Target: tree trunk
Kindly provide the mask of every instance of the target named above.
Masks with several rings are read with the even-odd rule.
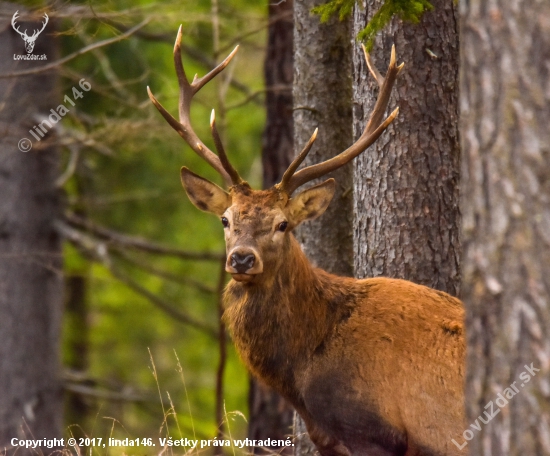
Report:
[[[295,36],[294,94],[295,153],[299,152],[307,142],[317,126],[319,131],[316,142],[305,161],[304,166],[323,161],[346,149],[352,141],[351,86],[351,34],[349,21],[339,22],[336,18],[325,24],[320,24],[319,17],[309,13],[313,7],[322,4],[324,0],[301,0],[295,2],[294,12]],[[303,226],[298,230],[297,237],[312,263],[332,273],[349,276],[353,274],[352,227],[352,169],[349,165],[323,178],[334,177],[337,181],[337,191],[326,213],[319,219]],[[300,436],[306,436],[303,424],[299,418],[294,430],[297,437],[295,454],[308,454],[313,452],[312,444],[303,441]]]
[[[407,279],[454,295],[458,294],[460,282],[460,246],[459,177],[460,155],[458,131],[458,43],[457,14],[454,3],[446,0],[435,0],[433,11],[425,13],[419,24],[410,24],[394,19],[376,40],[372,54],[374,63],[382,74],[386,72],[392,46],[395,42],[398,62],[405,62],[405,66],[397,80],[389,105],[391,110],[399,105],[400,111],[398,117],[374,145],[355,160],[354,246],[355,252],[355,275],[360,278],[382,276]],[[360,47],[355,45],[354,60],[354,118],[355,136],[359,136],[374,105],[379,88],[369,73]],[[363,7],[355,10],[354,33],[358,33],[381,4],[380,0],[369,0]]]
[[[89,336],[87,294],[88,283],[86,275],[86,271],[84,268],[76,273],[66,277],[65,286],[66,301],[65,308],[65,319],[70,330],[65,343],[65,367],[72,370],[77,375],[87,372],[89,365]],[[72,435],[79,439],[87,437],[83,428],[86,423],[87,416],[90,410],[88,402],[83,395],[75,392],[65,392],[65,418],[68,425],[78,424],[71,428]]]
[[[309,12],[313,7],[324,2],[308,0],[295,2],[295,44],[294,99],[295,153],[299,152],[307,142],[316,128],[320,128],[317,139],[303,166],[319,163],[346,149],[352,143],[351,82],[351,58],[350,25],[348,21],[342,22],[333,19],[326,24],[320,24],[319,17]],[[332,202],[323,217],[300,228],[297,236],[309,258],[316,265],[330,272],[351,277],[353,273],[352,245],[352,167],[348,165],[322,178],[334,177],[337,182],[337,190]]]
[[[268,31],[268,39],[264,73],[266,88],[266,104],[267,116],[263,139],[262,155],[263,167],[263,187],[269,188],[280,181],[293,156],[293,136],[294,132],[292,112],[293,45],[293,2],[291,0],[281,3],[269,3],[270,25]],[[253,440],[263,440],[267,439],[284,440],[292,433],[292,422],[294,410],[280,395],[251,377],[249,393],[249,416],[248,437]],[[272,448],[283,454],[292,454],[292,447]],[[251,450],[256,454],[264,454],[267,452],[258,446]]]
[[[62,388],[60,380],[59,338],[62,309],[62,257],[61,242],[53,227],[53,222],[61,213],[59,193],[55,186],[55,180],[58,175],[59,155],[51,132],[38,142],[29,133],[30,128],[40,122],[36,115],[50,115],[49,110],[58,106],[57,75],[52,71],[24,77],[0,79],[0,127],[3,133],[1,139],[0,184],[0,332],[2,339],[0,346],[0,448],[8,448],[8,455],[15,450],[10,448],[12,438],[54,439],[62,437]],[[13,4],[1,3],[0,36],[0,74],[39,67],[42,62],[14,60],[14,54],[26,54],[23,40],[10,24],[11,17],[19,8],[21,30],[39,29],[41,22],[23,22],[25,11]],[[55,41],[51,33],[53,26],[51,22],[37,39],[33,54],[37,55],[46,54],[49,61],[56,59]],[[18,149],[18,142],[23,138],[29,138],[19,144],[24,150],[32,140],[33,148],[25,153]],[[31,454],[30,450],[18,449],[17,454]],[[42,451],[47,454],[53,450],[43,447]]]
[[[293,35],[294,31],[293,16],[293,0],[277,3],[269,3],[269,13],[270,25],[268,31],[268,39],[264,69],[264,73],[266,93],[266,104],[267,116],[262,145],[263,181],[264,188],[269,188],[280,181],[284,172],[293,158],[294,126],[292,113],[293,103],[292,91],[294,59],[293,54]]]
[[[550,3],[546,1],[527,1],[511,2],[497,0],[489,4],[479,1],[461,2],[462,61],[461,108],[463,146],[464,278],[463,294],[467,309],[468,346],[466,407],[468,423],[473,423],[492,406],[498,415],[478,431],[465,432],[463,442],[472,455],[550,455],[550,120]]]

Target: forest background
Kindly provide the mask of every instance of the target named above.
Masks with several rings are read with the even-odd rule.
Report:
[[[169,111],[176,115],[178,91],[171,50],[178,26],[183,24],[183,58],[188,77],[207,73],[239,43],[241,49],[224,74],[201,90],[192,106],[192,120],[199,136],[210,145],[209,117],[213,107],[231,161],[255,189],[275,179],[273,169],[289,159],[293,132],[277,136],[286,155],[276,164],[265,162],[265,144],[275,142],[264,134],[266,97],[275,93],[290,96],[293,72],[281,63],[274,72],[286,73],[286,81],[266,89],[263,68],[269,26],[278,21],[292,23],[292,11],[273,16],[273,7],[291,2],[264,3],[201,1],[155,2],[114,1],[50,3],[34,2],[0,3],[0,122],[3,145],[0,179],[0,334],[9,336],[0,347],[0,441],[21,430],[9,420],[17,413],[44,425],[42,435],[60,427],[74,436],[132,438],[246,436],[249,380],[220,324],[221,294],[225,281],[222,228],[218,220],[192,208],[181,187],[178,170],[183,165],[216,182],[216,173],[190,150],[155,110],[146,94],[147,85]],[[373,170],[376,178],[395,185],[395,195],[419,195],[420,189],[406,180],[422,175],[439,190],[422,189],[424,195],[438,195],[421,217],[403,196],[403,212],[391,212],[392,194],[381,195],[389,217],[380,217],[375,243],[360,238],[368,230],[355,229],[354,247],[349,232],[339,258],[348,276],[353,269],[352,248],[371,248],[371,254],[356,258],[355,273],[405,277],[456,294],[462,281],[469,337],[467,412],[472,422],[490,399],[514,380],[526,364],[535,362],[543,374],[470,444],[477,451],[541,454],[550,451],[549,390],[550,350],[549,283],[549,155],[547,126],[550,11],[540,2],[524,0],[522,8],[503,2],[461,2],[461,95],[463,256],[460,260],[458,193],[458,3],[432,1],[447,21],[435,31],[430,27],[440,16],[431,16],[416,29],[396,20],[373,51],[377,62],[384,59],[393,39],[404,40],[397,57],[406,55],[406,70],[395,96],[403,112],[388,133],[398,146],[378,144],[355,165],[356,182]],[[341,180],[338,210],[346,204],[346,217],[325,214],[326,224],[310,225],[299,236],[318,265],[332,258],[322,250],[332,242],[342,246],[342,239],[328,229],[351,215],[351,181]],[[419,113],[430,126],[418,134],[451,141],[448,148],[430,140],[434,153],[406,154],[409,143],[398,138],[411,132],[399,124],[424,125],[408,111],[440,92],[450,100],[447,117],[423,108]],[[362,119],[362,102],[373,98],[353,85],[354,107],[348,96],[323,130],[351,143],[351,112],[357,129]],[[321,81],[311,86],[335,91],[329,76],[347,80],[351,93],[351,51],[346,61],[332,60],[333,68],[313,69],[320,60],[311,42],[303,41],[302,76],[308,65]],[[48,54],[47,71],[32,62],[17,61],[12,54],[25,53],[24,44],[12,25],[14,12],[19,11],[22,29],[39,27],[46,11],[50,22],[37,40],[34,54]],[[309,104],[296,99],[295,118],[306,140],[317,123]],[[351,25],[334,21],[323,30],[350,47]],[[68,112],[42,136],[36,126],[62,102]],[[441,245],[432,244],[426,224],[441,211],[433,230],[448,230]],[[302,2],[300,27],[308,39],[305,22],[320,23],[310,12],[314,3]],[[384,174],[377,157],[392,162],[397,155],[403,172]],[[57,422],[62,413],[43,406],[64,402],[64,423]],[[364,199],[381,188],[368,185],[362,189]],[[353,27],[362,27],[364,19],[356,9]],[[439,71],[444,66],[451,78],[443,84]],[[21,149],[21,139],[31,139],[32,150]],[[353,210],[370,218],[361,201]],[[345,132],[334,125],[347,114]],[[382,1],[368,1],[370,15]],[[402,248],[406,244],[417,249],[412,256]],[[38,22],[26,22],[27,8]],[[334,5],[352,5],[350,0],[335,0]],[[410,241],[413,231],[426,242]],[[281,120],[290,118],[293,112],[282,110]],[[390,261],[396,250],[404,261]],[[428,3],[389,1],[392,5]],[[395,233],[380,227],[394,223]]]

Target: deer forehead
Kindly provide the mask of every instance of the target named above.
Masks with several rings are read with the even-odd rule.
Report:
[[[277,192],[272,190],[253,190],[249,188],[242,190],[237,188],[231,192],[231,199],[232,203],[228,210],[232,216],[234,222],[252,223],[261,225],[264,224],[271,224],[273,219],[284,214],[283,210],[286,204],[287,200]]]

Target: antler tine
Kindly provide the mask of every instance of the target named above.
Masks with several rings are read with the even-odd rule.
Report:
[[[11,23],[14,30],[22,36],[27,34],[25,33],[24,33],[19,30],[19,26],[16,26],[17,19],[19,18],[19,15],[17,10],[13,15]]]
[[[43,25],[42,28],[39,33],[41,33],[45,28],[49,21],[49,18],[47,14],[45,13],[44,12],[44,17],[45,21],[43,21]]]
[[[192,127],[190,119],[190,107],[193,96],[207,83],[223,70],[227,66],[238,50],[238,45],[226,59],[204,76],[198,79],[195,77],[192,83],[189,83],[184,69],[181,57],[182,26],[180,25],[175,42],[173,56],[180,91],[179,98],[179,122],[162,106],[154,96],[147,86],[147,90],[149,97],[157,109],[169,124],[188,144],[192,149],[221,175],[227,185],[230,186],[234,184],[233,178],[227,170],[228,169],[222,162],[221,158],[211,151],[197,136]],[[228,163],[227,157],[223,158]]]
[[[385,77],[382,77],[374,65],[369,55],[363,47],[367,64],[371,73],[380,86],[379,94],[373,110],[362,134],[358,140],[347,149],[336,156],[324,162],[304,168],[294,174],[289,176],[285,183],[284,188],[289,196],[300,186],[314,179],[322,176],[341,167],[366,150],[369,146],[373,144],[397,116],[399,108],[396,108],[386,119],[382,121],[384,113],[388,105],[392,88],[398,75],[403,68],[404,64],[396,66],[395,47],[392,45],[392,52],[388,69]],[[291,167],[284,175],[286,176]]]
[[[202,77],[197,79],[196,74],[192,84],[194,93],[198,92],[201,88],[218,74],[228,65],[240,48],[238,44],[234,49],[224,60],[208,73]]]
[[[237,185],[243,182],[243,179],[239,175],[235,168],[231,164],[228,159],[220,137],[216,127],[215,115],[215,111],[213,108],[211,115],[210,123],[212,134],[214,141],[217,153],[222,165],[226,171],[229,175],[233,184]]]
[[[372,60],[364,45],[362,45],[363,52],[371,73],[375,73],[380,77],[375,77],[379,85],[380,89],[378,97],[363,134],[367,133],[371,133],[375,131],[381,123],[386,109],[388,105],[391,92],[396,79],[404,66],[404,62],[397,66],[396,65],[395,45],[392,45],[389,67],[385,78],[382,78],[374,65],[372,65]]]
[[[296,170],[306,157],[310,150],[313,144],[316,139],[318,133],[318,129],[317,127],[307,143],[299,154],[295,158],[284,173],[281,181],[278,185],[279,189],[283,191],[287,191],[286,188],[288,186],[289,182]]]
[[[41,34],[42,32],[45,28],[49,20],[49,19],[46,13],[45,15],[44,13],[45,21],[42,22],[42,27],[40,30],[36,29],[33,30],[33,34],[31,38],[33,38]]]

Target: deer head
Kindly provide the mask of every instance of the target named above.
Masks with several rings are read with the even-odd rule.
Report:
[[[379,84],[380,90],[375,106],[360,138],[346,150],[324,162],[297,170],[313,145],[317,135],[317,129],[303,149],[286,170],[280,183],[267,190],[253,190],[239,175],[228,159],[216,128],[215,115],[213,110],[210,123],[217,155],[204,145],[195,133],[190,122],[190,107],[193,96],[208,82],[225,68],[238,50],[238,45],[225,60],[202,78],[195,77],[192,83],[188,82],[181,58],[181,46],[182,30],[180,25],[174,48],[174,61],[180,89],[179,108],[179,121],[169,114],[147,87],[149,98],[166,120],[197,154],[209,163],[222,177],[227,187],[227,191],[194,173],[184,166],[181,170],[182,183],[192,203],[199,209],[217,215],[224,226],[227,256],[226,269],[237,282],[258,283],[271,280],[279,268],[284,264],[285,252],[289,250],[291,231],[302,222],[316,218],[326,210],[335,192],[335,182],[332,178],[292,196],[298,188],[310,181],[325,175],[346,164],[373,144],[398,114],[398,107],[384,120],[384,115],[395,80],[404,65],[396,66],[395,49],[392,48],[390,63],[385,78],[381,75],[372,63],[369,55],[363,47],[369,70]]]
[[[35,29],[32,36],[28,37],[26,28],[24,32],[19,31],[19,26],[16,26],[16,22],[18,17],[18,10],[13,15],[11,23],[13,28],[16,32],[20,34],[24,41],[26,50],[28,54],[32,53],[34,48],[35,43],[37,38],[40,34],[45,28],[49,20],[48,15],[44,13],[44,19],[42,27],[40,30]]]

